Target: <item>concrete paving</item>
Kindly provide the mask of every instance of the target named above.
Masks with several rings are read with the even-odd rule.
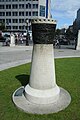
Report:
[[[0,71],[8,68],[16,66],[27,63],[31,61],[32,50],[32,46],[16,46],[14,47],[0,47]]]
[[[9,69],[8,68],[16,66],[27,63],[31,61],[32,53],[33,46],[21,46],[9,47],[3,46],[5,47],[0,47],[0,71],[5,69]],[[61,46],[61,48],[59,49],[55,48],[54,50],[55,58],[59,58],[70,57],[80,57],[80,50],[74,50],[74,48],[73,50],[74,46],[68,46],[70,45],[66,46]]]

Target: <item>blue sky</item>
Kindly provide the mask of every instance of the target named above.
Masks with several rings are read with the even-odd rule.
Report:
[[[75,19],[77,15],[77,11],[80,7],[80,0],[51,0],[51,12],[53,19],[57,20],[57,28],[61,28],[66,27],[72,24]]]

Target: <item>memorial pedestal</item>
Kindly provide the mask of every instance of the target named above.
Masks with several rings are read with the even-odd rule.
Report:
[[[38,20],[33,20],[32,24],[32,28],[33,42],[34,43],[33,47],[32,60],[30,77],[29,84],[24,87],[26,88],[22,87],[15,91],[15,92],[13,95],[13,100],[17,107],[18,107],[26,112],[32,113],[43,114],[52,113],[57,112],[63,109],[69,105],[71,100],[71,98],[68,92],[62,88],[59,87],[56,83],[55,70],[54,57],[53,44],[54,34],[56,26],[56,21],[47,19],[36,19]]]

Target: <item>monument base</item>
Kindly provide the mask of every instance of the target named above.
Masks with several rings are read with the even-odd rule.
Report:
[[[38,104],[49,104],[55,102],[59,99],[59,95],[60,91],[59,87],[56,85],[54,85],[56,86],[51,89],[43,90],[41,90],[35,89],[29,86],[29,83],[25,88],[25,96],[27,100],[33,103]]]
[[[22,85],[22,87],[18,88],[14,93],[12,97],[14,104],[20,109],[28,113],[37,114],[44,114],[55,113],[60,111],[64,109],[70,104],[71,100],[70,94],[64,89],[63,88],[59,88],[60,90],[59,98],[54,102],[53,100],[53,103],[49,104],[36,104],[31,102],[27,100],[24,94],[25,93],[25,89]]]
[[[10,44],[10,47],[15,47],[15,44]]]

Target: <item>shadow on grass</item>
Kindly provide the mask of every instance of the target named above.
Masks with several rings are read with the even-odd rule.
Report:
[[[17,75],[16,78],[17,79],[19,80],[22,85],[22,86],[26,86],[29,82],[29,79],[30,75],[22,74],[21,75]]]

